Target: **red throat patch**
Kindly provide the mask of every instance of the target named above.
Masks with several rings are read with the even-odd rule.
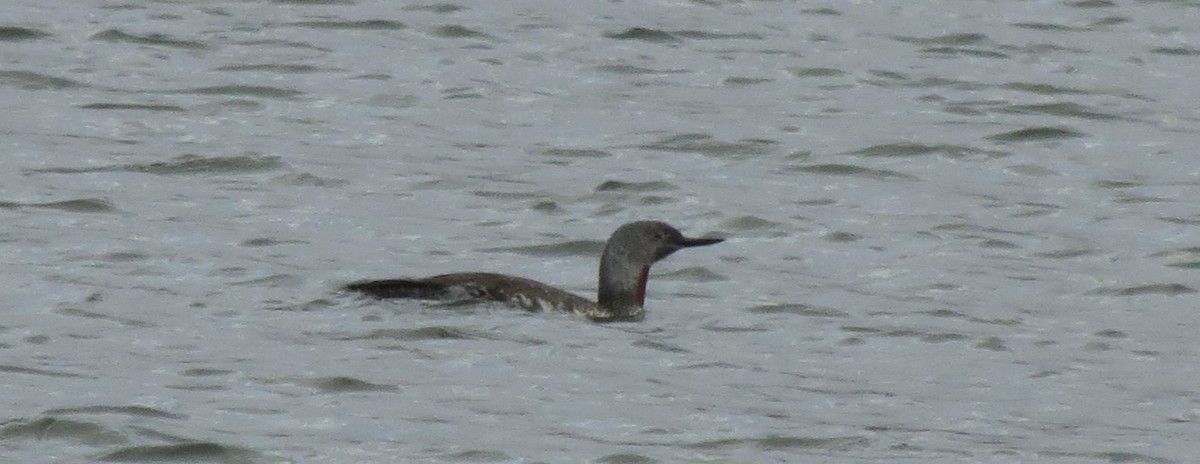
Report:
[[[645,307],[644,301],[647,289],[648,275],[650,267],[649,265],[643,265],[639,278],[637,294],[636,295],[637,303],[639,307]]]

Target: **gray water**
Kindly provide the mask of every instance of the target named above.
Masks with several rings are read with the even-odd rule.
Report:
[[[1200,157],[1200,5],[1195,2],[1031,2],[527,1],[406,4],[386,1],[80,2],[14,0],[0,14],[0,454],[5,462],[475,462],[1188,463],[1200,460],[1200,304]],[[728,237],[722,245],[679,252],[653,269],[644,322],[600,325],[572,316],[525,313],[498,306],[369,301],[336,292],[347,281],[471,270],[513,273],[591,295],[601,242],[622,222],[665,219],[690,234]]]

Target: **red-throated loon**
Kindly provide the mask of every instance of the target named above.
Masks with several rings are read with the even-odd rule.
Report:
[[[636,321],[644,318],[644,302],[650,265],[684,248],[710,245],[724,241],[719,238],[688,238],[666,223],[654,221],[641,221],[626,224],[618,228],[608,240],[600,261],[598,291],[598,301],[594,302],[576,295],[533,280],[493,273],[452,273],[420,279],[401,279],[362,281],[349,284],[343,288],[378,298],[402,298],[444,300],[470,300],[499,301],[508,305],[532,311],[552,311],[580,314],[597,321]]]

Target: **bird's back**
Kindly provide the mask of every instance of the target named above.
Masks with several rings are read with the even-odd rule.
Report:
[[[595,317],[603,313],[597,304],[582,297],[530,279],[494,273],[451,273],[420,279],[396,279],[359,282],[347,285],[346,289],[359,292],[378,298],[403,298],[437,300],[485,300],[496,301],[531,311],[575,313]]]

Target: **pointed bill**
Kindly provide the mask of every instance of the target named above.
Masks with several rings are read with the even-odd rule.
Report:
[[[724,238],[689,238],[685,237],[679,242],[679,246],[684,247],[692,247],[705,246],[723,242]]]

